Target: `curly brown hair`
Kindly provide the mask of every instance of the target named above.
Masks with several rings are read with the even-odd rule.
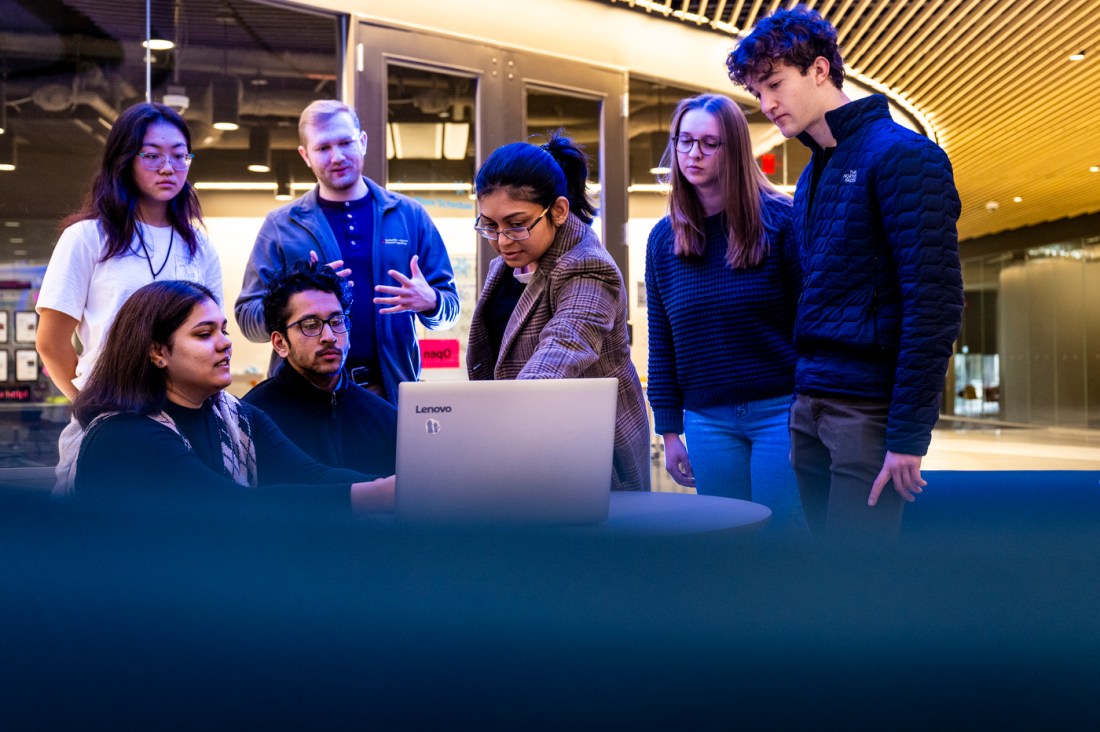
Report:
[[[779,10],[759,21],[748,35],[741,39],[733,50],[729,52],[726,61],[729,77],[733,82],[743,87],[770,74],[776,65],[782,63],[797,67],[804,76],[817,57],[821,57],[830,63],[830,78],[836,89],[841,89],[845,75],[843,62],[838,46],[836,29],[817,12],[801,4],[791,9]]]

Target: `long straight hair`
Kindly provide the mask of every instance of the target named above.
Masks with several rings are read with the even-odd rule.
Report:
[[[109,131],[101,165],[80,210],[64,220],[62,228],[83,220],[98,220],[104,233],[106,247],[101,261],[106,261],[120,255],[128,250],[137,231],[137,211],[139,194],[131,168],[150,125],[162,122],[176,127],[184,136],[188,152],[192,151],[190,132],[183,118],[169,106],[153,103],[139,103],[125,110],[118,118]],[[190,182],[185,180],[180,192],[167,204],[167,221],[183,238],[191,257],[195,255],[200,241],[195,227],[202,224],[202,214],[197,194]]]
[[[738,106],[724,95],[705,94],[680,101],[674,111],[670,126],[671,136],[663,158],[669,162],[670,176],[669,214],[674,235],[674,254],[683,257],[697,257],[704,253],[706,246],[703,209],[693,185],[684,177],[675,148],[675,139],[679,134],[682,118],[687,112],[697,109],[707,112],[717,120],[721,133],[722,144],[716,152],[718,177],[728,229],[728,242],[725,260],[732,269],[758,266],[768,254],[767,229],[771,222],[764,203],[766,199],[789,200],[768,181],[755,162],[746,118]]]
[[[155,413],[164,410],[167,398],[165,371],[152,363],[151,353],[154,343],[172,348],[174,332],[186,322],[194,307],[207,300],[216,302],[213,292],[201,284],[179,280],[160,280],[141,287],[125,301],[108,331],[104,344],[87,382],[73,402],[73,411],[81,425],[86,427],[97,415],[108,411],[141,414]]]

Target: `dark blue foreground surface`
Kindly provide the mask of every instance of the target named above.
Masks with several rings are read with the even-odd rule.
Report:
[[[1100,720],[1100,475],[1092,473],[944,473],[926,473],[930,486],[907,515],[903,539],[892,545],[787,544],[761,536],[684,539],[565,535],[549,531],[422,530],[277,509],[217,516],[61,509],[25,492],[0,492],[0,727],[7,729],[85,728],[306,728],[327,727],[652,728],[758,725],[834,728],[855,723],[888,727],[1094,727]]]

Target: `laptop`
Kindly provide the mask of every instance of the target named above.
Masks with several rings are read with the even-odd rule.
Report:
[[[617,386],[615,378],[525,380],[408,382],[399,385],[395,509],[398,519],[434,523],[569,524],[596,523],[607,520],[612,472]]]

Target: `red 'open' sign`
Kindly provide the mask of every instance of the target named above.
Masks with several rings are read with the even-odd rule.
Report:
[[[423,368],[459,368],[459,339],[423,339],[419,343]]]

